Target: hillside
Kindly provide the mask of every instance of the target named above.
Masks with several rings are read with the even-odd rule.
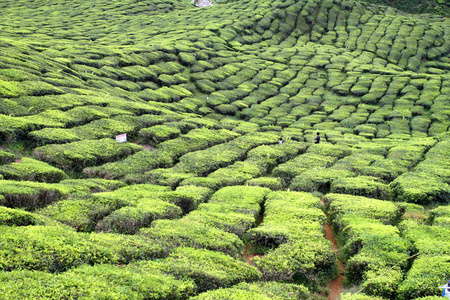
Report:
[[[340,261],[345,267],[345,287],[339,299],[431,299],[442,294],[439,287],[450,278],[450,19],[436,15],[410,15],[390,7],[346,0],[222,0],[207,8],[197,8],[186,1],[166,0],[2,0],[0,10],[0,299],[327,299],[329,282],[338,276]],[[323,228],[332,228],[339,250],[334,250]],[[127,142],[118,143],[115,136],[127,134]],[[313,143],[318,132],[321,138],[318,144]]]

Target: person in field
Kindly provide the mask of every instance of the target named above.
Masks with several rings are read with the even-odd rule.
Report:
[[[321,133],[317,132],[317,136],[315,137],[314,142],[315,144],[319,144],[320,142],[320,137],[321,139],[320,134]]]
[[[284,143],[283,142],[283,140],[280,136],[279,143],[280,144]]]
[[[444,286],[440,288],[443,288],[442,297],[446,298],[450,298],[450,279],[447,284]]]

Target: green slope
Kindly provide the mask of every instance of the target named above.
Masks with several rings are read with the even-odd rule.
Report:
[[[350,287],[359,285],[369,297],[385,299],[412,299],[439,294],[438,286],[448,279],[448,242],[441,245],[430,242],[448,234],[450,191],[450,19],[436,15],[408,15],[390,7],[345,0],[220,1],[202,10],[184,1],[157,0],[91,1],[4,0],[0,5],[0,179],[0,252],[0,297],[57,299],[62,289],[66,298],[151,299],[225,299],[234,293],[253,299],[289,299],[289,293],[308,299],[324,297],[324,288],[335,274],[336,256],[321,230],[327,221],[335,228]],[[266,254],[249,269],[238,260],[248,242]],[[212,266],[196,273],[188,261],[195,258],[199,264]],[[119,145],[114,136],[127,132],[128,142]],[[110,279],[90,281],[101,271]],[[312,143],[318,131],[322,137],[319,145]],[[231,267],[227,274],[220,273],[221,264]],[[180,249],[186,252],[172,262]],[[108,290],[108,281],[114,282],[113,289]],[[409,255],[423,253],[409,261]],[[118,265],[128,266],[123,273]]]

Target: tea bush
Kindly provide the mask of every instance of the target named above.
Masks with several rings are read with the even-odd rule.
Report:
[[[226,130],[212,130],[205,128],[188,131],[190,132],[175,139],[166,141],[159,144],[156,151],[142,151],[128,157],[121,161],[105,164],[99,167],[93,168],[86,168],[83,172],[91,177],[96,176],[111,178],[121,178],[128,174],[141,174],[154,168],[169,167],[173,164],[173,160],[189,152],[202,149],[231,140],[240,134]]]
[[[322,235],[323,225],[325,221],[325,215],[318,209],[319,199],[306,193],[292,192],[272,192],[267,197],[265,206],[264,221],[260,226],[249,231],[249,238],[255,243],[273,248],[263,258],[254,258],[254,262],[264,275],[265,279],[280,280],[289,280],[298,277],[308,281],[323,280],[334,276],[336,259],[329,243]],[[314,256],[314,260],[306,258]],[[305,243],[306,239],[310,242]]]
[[[190,279],[194,280],[196,287],[196,291],[200,292],[223,287],[230,287],[241,282],[250,282],[260,280],[261,274],[252,266],[250,266],[244,262],[233,258],[225,254],[208,250],[185,247],[180,247],[171,251],[168,257],[155,263],[144,261],[137,263],[136,266],[145,272],[147,265],[151,266],[151,271],[154,263],[163,272],[174,276],[181,279],[185,277],[185,274],[190,274]]]
[[[214,227],[227,232],[233,233],[242,238],[247,231],[256,224],[257,218],[261,212],[261,206],[264,200],[264,196],[270,191],[266,188],[245,186],[237,186],[233,187],[226,187],[219,190],[213,195],[208,203],[201,204],[196,211],[192,212],[182,219]]]
[[[340,230],[344,229],[344,224],[340,225],[340,219],[345,216],[354,215],[367,218],[380,220],[385,224],[396,224],[402,215],[403,209],[390,201],[386,201],[359,196],[339,194],[327,194],[324,198],[325,205],[327,206],[328,213],[335,226],[338,226],[340,232]]]
[[[70,189],[61,185],[36,182],[22,181],[0,180],[0,195],[4,195],[2,199],[0,199],[0,204],[12,208],[23,208],[29,210],[33,210],[42,207],[44,207],[54,202],[67,197],[70,192]]]
[[[131,143],[123,143],[121,144],[112,139],[90,140],[71,143],[63,145],[49,145],[36,148],[33,153],[38,159],[50,162],[55,164],[66,170],[69,169],[75,169],[81,171],[84,167],[101,164],[110,161],[116,160],[126,156],[131,155],[144,149],[142,147]]]
[[[377,178],[369,176],[359,176],[355,177],[340,178],[335,180],[331,183],[330,192],[334,193],[338,193],[354,195],[380,199],[387,200],[390,198],[389,191],[389,186],[381,181]]]
[[[415,260],[405,279],[398,288],[399,299],[409,299],[436,295],[442,292],[438,287],[442,285],[443,278],[447,278],[450,276],[449,271],[449,255],[446,256],[420,257]]]
[[[448,203],[450,200],[450,190],[449,185],[441,181],[439,177],[431,174],[415,172],[409,172],[403,174],[393,181],[390,187],[393,199],[397,201],[402,201],[420,204],[441,203]]]
[[[20,163],[13,163],[4,166],[0,166],[0,174],[2,174],[5,179],[11,180],[15,180],[19,181],[21,180],[36,181],[52,183],[56,183],[68,178],[68,175],[60,169],[53,167],[46,163],[30,158],[25,157],[21,159]]]
[[[126,234],[134,234],[142,227],[148,227],[154,220],[161,219],[172,219],[181,216],[182,210],[175,205],[159,200],[150,200],[144,199],[139,201],[136,207],[132,207],[128,206],[120,208],[114,211],[109,215],[100,220],[94,228],[98,231]]]
[[[20,226],[39,225],[43,225],[44,223],[39,217],[34,214],[25,211],[20,209],[13,209],[1,206],[0,207],[0,225],[13,226]]]
[[[1,150],[3,151],[0,151],[0,165],[7,164],[11,163],[15,161],[15,155],[12,153],[5,151]]]
[[[64,227],[56,226],[28,226],[14,227],[2,226],[2,237],[3,250],[1,253],[2,263],[0,266],[1,270],[8,271],[16,269],[41,270],[51,272],[58,272],[65,271],[75,266],[86,264],[91,264],[128,262],[145,257],[161,257],[162,253],[161,248],[157,245],[144,245],[143,241],[136,238],[129,239],[118,237],[105,243],[99,238],[94,241],[89,238],[89,235],[78,233]],[[135,248],[130,250],[122,249],[126,244],[113,246],[120,241],[128,244],[127,248],[134,244]],[[129,252],[135,252],[139,249],[139,255],[135,255],[130,256]]]
[[[303,191],[308,192],[319,191],[323,193],[329,192],[332,182],[340,178],[352,177],[356,175],[350,171],[344,170],[339,170],[328,168],[321,168],[319,169],[313,169],[306,171],[292,179],[291,183],[290,188],[295,191]]]
[[[324,195],[325,210],[339,240],[350,291],[363,288],[365,295],[342,295],[342,299],[410,299],[439,293],[436,278],[449,255],[446,205],[448,201],[449,165],[449,22],[440,16],[399,14],[394,8],[351,1],[254,1],[222,0],[207,8],[197,8],[185,1],[154,0],[150,1],[46,1],[2,0],[0,4],[2,37],[0,41],[0,165],[0,200],[3,222],[0,253],[9,257],[0,261],[8,270],[0,275],[0,298],[179,299],[190,298],[319,298],[328,292],[322,289],[336,273],[336,257],[323,232],[326,216],[319,198],[292,190],[334,194]],[[111,146],[115,135],[126,132],[130,141],[149,143],[155,148],[144,152],[139,146],[123,149]],[[259,271],[224,253],[239,257],[247,241],[264,257],[252,261]],[[277,279],[306,284],[312,290],[288,284],[264,281]],[[33,151],[36,158],[64,170],[64,174],[30,158]],[[432,0],[429,9],[442,10],[444,0]],[[61,274],[20,271],[16,268],[47,270]],[[317,131],[322,132],[321,144],[312,144]],[[149,260],[124,267],[117,264],[140,260]],[[279,190],[289,188],[288,192],[273,193],[265,187]],[[92,233],[97,230],[129,234]],[[165,259],[171,250],[179,256]],[[195,249],[177,249],[181,244]],[[213,288],[218,290],[196,294]]]
[[[1,277],[2,287],[0,290],[0,295],[11,297],[11,299],[28,298],[37,298],[56,299],[61,297],[95,299],[99,297],[106,297],[109,299],[134,299],[146,297],[150,297],[153,299],[183,299],[194,293],[195,284],[191,280],[185,279],[180,280],[160,271],[154,270],[150,273],[145,273],[139,269],[107,264],[103,265],[89,266],[83,266],[58,275],[35,271],[16,271],[8,273],[3,273]]]
[[[218,299],[262,299],[286,299],[297,298],[299,299],[311,297],[311,294],[306,287],[301,285],[288,283],[270,282],[263,282],[245,283],[243,282],[230,288],[223,288],[203,293],[191,298],[199,300]]]
[[[200,223],[194,222],[187,220],[181,219],[179,220],[158,220],[152,223],[151,228],[143,228],[139,230],[138,234],[149,239],[156,241],[168,250],[181,246],[192,246],[197,248],[223,252],[233,257],[237,257],[243,247],[242,241],[235,235]]]

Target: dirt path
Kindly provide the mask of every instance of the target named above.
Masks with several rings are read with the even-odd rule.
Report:
[[[339,273],[338,277],[331,281],[329,285],[330,293],[328,297],[328,300],[334,300],[339,299],[339,296],[343,289],[343,274],[345,271],[345,267],[342,262],[338,259],[339,269],[338,271]],[[329,223],[325,224],[325,231],[326,239],[332,242],[334,250],[338,250],[338,248],[334,238],[331,226]]]
[[[252,260],[255,256],[260,257],[261,257],[264,255],[251,253],[252,248],[253,244],[251,243],[247,245],[241,257],[244,258],[247,263],[247,264],[252,265]],[[258,226],[262,224],[263,222],[263,216],[260,216],[259,220],[257,221],[259,222]]]
[[[252,265],[252,259],[256,256],[261,257],[264,255],[251,253],[252,245],[253,244],[248,244],[245,249],[243,255],[242,253],[242,258],[244,258],[247,263],[247,264]]]
[[[151,151],[156,149],[156,148],[147,144],[138,144],[141,146],[146,150]]]
[[[338,269],[339,274],[338,277],[331,281],[329,285],[330,293],[328,296],[328,300],[335,300],[339,299],[340,294],[343,290],[343,280],[345,269],[345,267],[343,263],[338,258],[338,265],[339,271]],[[333,250],[337,251],[338,247],[334,237],[331,225],[328,223],[326,224],[325,225],[325,236],[327,240],[331,241],[333,246]],[[321,202],[322,206],[324,204],[322,200]],[[325,214],[327,218],[328,220],[328,215],[326,214]]]

